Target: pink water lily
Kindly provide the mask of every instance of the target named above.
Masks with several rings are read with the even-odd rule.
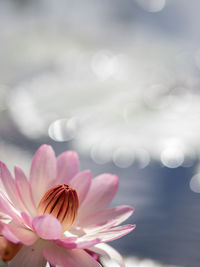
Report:
[[[76,153],[72,151],[68,151],[63,153],[56,158],[53,149],[47,145],[43,145],[38,150],[33,159],[30,171],[30,177],[28,180],[20,167],[16,166],[14,170],[15,176],[15,180],[4,163],[0,163],[0,177],[1,181],[0,202],[0,255],[2,259],[8,262],[8,266],[13,267],[25,267],[34,266],[41,267],[46,266],[47,262],[52,266],[63,267],[97,267],[102,265],[98,262],[99,254],[114,260],[122,267],[124,266],[123,260],[119,253],[105,243],[111,241],[129,233],[135,228],[135,225],[129,225],[117,226],[133,214],[133,208],[129,206],[119,206],[115,208],[107,208],[115,195],[118,188],[118,180],[117,176],[110,174],[103,174],[92,179],[90,171],[87,170],[80,172],[78,158]]]

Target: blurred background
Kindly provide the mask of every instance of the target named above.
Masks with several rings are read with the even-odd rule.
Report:
[[[63,0],[0,0],[0,159],[12,169],[15,164],[22,166],[28,174],[31,159],[36,149],[43,143],[52,145],[57,154],[68,149],[75,150],[80,154],[81,169],[91,169],[94,176],[104,172],[116,173],[120,179],[120,189],[112,205],[125,204],[135,206],[135,214],[126,222],[138,224],[136,230],[119,240],[111,243],[125,258],[127,267],[181,266],[186,267],[198,267],[200,260],[200,163],[200,39],[199,14],[200,2],[196,0]],[[106,263],[105,266],[118,266],[113,263]]]

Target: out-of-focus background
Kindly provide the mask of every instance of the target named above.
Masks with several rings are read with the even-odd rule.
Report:
[[[11,168],[16,164],[20,165],[28,172],[31,159],[36,149],[43,143],[51,144],[58,154],[67,149],[75,150],[80,154],[81,169],[91,169],[94,176],[103,172],[116,173],[120,179],[120,189],[112,205],[123,204],[133,205],[136,211],[127,223],[137,223],[137,229],[127,236],[111,243],[125,258],[127,267],[179,266],[186,267],[198,267],[200,260],[200,119],[200,19],[199,14],[200,4],[198,0],[67,0],[0,0],[0,159]],[[105,263],[108,267],[117,266],[112,263]]]

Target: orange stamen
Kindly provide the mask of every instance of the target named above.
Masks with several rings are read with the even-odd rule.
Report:
[[[40,201],[37,208],[37,212],[39,215],[44,214],[50,214],[57,218],[61,223],[64,231],[68,230],[74,222],[77,215],[79,204],[78,196],[76,190],[72,189],[72,188],[65,184],[61,185],[59,185],[55,186],[46,192],[42,199]]]

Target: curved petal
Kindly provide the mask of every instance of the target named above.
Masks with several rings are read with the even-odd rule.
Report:
[[[79,172],[79,162],[77,153],[73,151],[66,151],[59,155],[57,159],[57,179],[58,183],[64,184],[64,183],[68,184],[73,177]]]
[[[118,177],[114,175],[108,174],[102,174],[93,179],[91,185],[90,189],[84,202],[83,203],[78,215],[77,221],[79,222],[80,221],[87,216],[96,213],[96,212],[104,209],[109,205],[116,193],[118,188],[119,182]]]
[[[18,215],[15,209],[14,208],[6,198],[7,197],[3,196],[3,192],[0,192],[0,210],[3,214],[4,213],[9,216],[15,220],[19,222],[22,222],[22,220]]]
[[[120,224],[124,221],[131,216],[134,210],[135,209],[130,206],[119,206],[117,207],[100,211],[92,215],[85,218],[81,221],[81,227],[89,229],[90,227],[92,228],[104,225],[107,225],[116,226]]]
[[[29,183],[23,171],[20,167],[16,166],[15,167],[14,169],[15,173],[15,178],[16,188],[21,201],[26,210],[33,216],[35,216],[36,210],[33,199],[32,194],[31,188]]]
[[[89,232],[80,238],[82,239],[89,240],[100,239],[100,242],[108,242],[119,238],[129,233],[134,230],[136,226],[134,225],[122,225],[124,226],[120,226],[107,229],[104,229],[104,226],[102,226],[102,229],[98,228],[97,227],[95,232],[95,227],[92,232]]]
[[[9,221],[11,220],[10,216],[9,216],[6,214],[2,212],[0,212],[0,222],[5,223],[11,222]]]
[[[32,219],[27,213],[23,212],[21,212],[21,217],[23,218],[24,222],[28,227],[32,228]]]
[[[53,244],[44,248],[44,256],[47,260],[49,262],[53,265],[65,267],[91,267],[101,267],[101,265],[95,260],[86,252],[83,250],[75,249],[77,250],[68,250],[61,248],[54,244]]]
[[[7,194],[7,195],[12,203],[14,204],[17,209],[22,210],[21,206],[19,202],[19,198],[18,193],[16,189],[14,180],[6,165],[2,162],[0,162],[0,177],[3,185]]]
[[[40,237],[44,239],[49,240],[59,239],[61,235],[62,229],[60,222],[54,217],[51,215],[40,215],[42,216],[38,216],[33,219],[32,224],[33,228]]]
[[[16,244],[21,242],[20,241],[12,232],[11,232],[7,226],[4,226],[2,231],[1,232],[1,233],[5,238],[11,242]]]
[[[30,182],[35,203],[36,207],[39,202],[47,190],[51,187],[52,187],[54,181],[56,177],[56,160],[54,152],[51,146],[46,145],[42,145],[37,151],[33,159],[30,172]]]
[[[10,267],[26,267],[30,266],[30,267],[34,266],[41,267],[45,267],[46,265],[46,261],[43,256],[43,250],[44,244],[41,242],[43,241],[38,241],[31,246],[24,246],[17,254],[13,259],[8,265]]]
[[[98,244],[90,248],[89,250],[105,257],[112,260],[116,261],[119,265],[121,267],[125,267],[125,265],[122,257],[115,249],[108,245],[103,243],[99,244]]]
[[[85,171],[80,172],[75,176],[74,176],[70,182],[70,186],[77,191],[78,196],[79,200],[79,207],[80,207],[86,196],[89,190],[91,184],[92,178],[91,172],[89,170],[85,170]]]
[[[12,222],[3,227],[2,233],[6,239],[7,238],[9,240],[14,243],[18,243],[19,242],[29,246],[30,245],[32,245],[38,238],[38,237],[34,232],[27,228],[26,228],[19,224],[13,221]],[[14,242],[14,241],[10,239],[9,234],[10,231],[14,237],[18,240],[18,242]]]
[[[74,238],[76,239],[70,238],[61,238],[63,239],[56,240],[55,243],[60,246],[67,249],[83,249],[90,248],[90,247],[95,245],[99,243],[100,243],[101,240],[97,238],[90,240],[85,240],[81,238]]]

